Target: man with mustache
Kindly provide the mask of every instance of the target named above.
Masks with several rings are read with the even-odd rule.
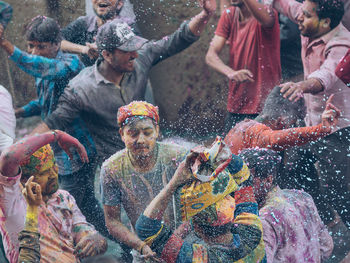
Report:
[[[169,181],[176,169],[178,164],[185,156],[186,150],[179,145],[157,142],[159,131],[159,121],[158,108],[146,102],[140,101],[136,101],[118,109],[118,120],[119,132],[126,148],[114,154],[103,164],[101,172],[102,196],[102,201],[104,205],[106,225],[112,235],[121,242],[134,249],[133,254],[135,260],[139,260],[141,254],[145,259],[155,255],[150,248],[142,241],[121,222],[121,207],[123,207],[129,218],[134,228],[136,221],[148,204],[161,190]],[[174,204],[170,204],[165,217],[165,221],[169,224],[174,223]]]
[[[76,150],[84,163],[88,161],[87,153],[78,140],[61,131],[55,131],[25,138],[7,148],[0,157],[0,211],[1,215],[0,230],[3,237],[7,259],[12,263],[17,262],[19,254],[20,243],[17,236],[25,227],[26,214],[29,220],[37,218],[37,228],[40,235],[39,239],[41,262],[54,263],[72,263],[79,262],[79,258],[83,258],[106,252],[107,245],[106,241],[84,217],[76,204],[75,199],[66,191],[58,189],[58,170],[50,143],[57,142],[72,159],[72,150]],[[35,208],[28,206],[21,189],[21,185],[33,182],[40,186],[35,186],[35,194],[41,193],[40,205]],[[28,259],[23,262],[34,262]],[[38,237],[31,236],[38,241]]]
[[[60,44],[63,51],[81,54],[81,59],[85,66],[89,66],[93,65],[98,57],[98,50],[95,41],[99,27],[106,23],[108,20],[119,19],[129,24],[135,33],[139,35],[139,32],[136,26],[134,19],[121,15],[121,11],[124,5],[124,0],[91,0],[95,15],[89,15],[80,17],[71,23],[61,31],[64,39]]]

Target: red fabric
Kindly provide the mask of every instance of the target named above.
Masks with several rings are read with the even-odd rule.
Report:
[[[251,202],[255,203],[256,202],[255,197],[252,186],[247,186],[249,187],[244,187],[239,190],[235,192],[235,196],[234,197],[236,204],[237,205],[241,203],[247,202]]]
[[[281,151],[289,147],[297,145],[302,145],[306,143],[328,135],[332,132],[331,131],[322,127],[322,123],[316,126],[295,128],[280,130],[273,130],[267,126],[254,120],[246,120],[239,123],[232,129],[230,131],[225,138],[225,142],[230,148],[233,154],[238,154],[241,150],[255,147],[272,149],[276,151]]]
[[[161,255],[161,259],[168,263],[176,263],[176,261],[177,257],[180,252],[182,246],[184,242],[184,240],[180,237],[174,234],[169,238],[162,251]]]
[[[280,54],[280,44],[278,14],[274,9],[275,23],[272,28],[263,28],[253,16],[243,23],[239,22],[239,8],[231,7],[224,11],[219,21],[215,34],[228,40],[230,47],[230,67],[235,70],[246,69],[250,70],[253,74],[254,82],[248,83],[237,84],[231,81],[229,87],[227,110],[232,113],[247,114],[255,114],[260,112],[267,96],[274,86],[279,85],[281,77]]]
[[[338,65],[336,69],[336,74],[350,89],[350,48],[347,53]]]

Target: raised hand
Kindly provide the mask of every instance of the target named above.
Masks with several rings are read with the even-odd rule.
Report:
[[[87,153],[83,145],[75,138],[64,132],[59,130],[55,130],[54,132],[55,134],[55,138],[60,147],[67,153],[71,160],[73,156],[71,149],[73,146],[78,153],[80,157],[83,162],[89,162],[88,158]]]
[[[42,198],[41,189],[40,185],[34,182],[33,183],[34,176],[31,176],[25,184],[25,186],[22,190],[22,192],[29,206],[39,206],[42,202]]]
[[[284,98],[288,98],[291,101],[297,102],[299,99],[303,97],[303,89],[300,83],[288,82],[280,85],[281,89],[281,93],[282,93]]]
[[[246,69],[241,69],[243,70],[233,71],[226,76],[232,81],[234,81],[238,83],[250,82],[254,82],[253,76],[252,72]]]
[[[215,12],[216,8],[216,0],[198,0],[199,5],[200,5],[207,14],[211,14]]]
[[[332,128],[333,127],[337,125],[338,119],[341,114],[340,110],[332,104],[332,99],[333,101],[334,94],[332,94],[328,99],[326,103],[326,106],[324,111],[322,114],[322,123],[324,127]]]

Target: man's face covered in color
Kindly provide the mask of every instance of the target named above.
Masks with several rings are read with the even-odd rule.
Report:
[[[159,127],[155,125],[153,121],[149,117],[144,117],[144,118],[136,120],[126,125],[122,128],[121,133],[122,139],[126,146],[126,147],[135,159],[149,158],[153,154],[156,143],[156,139],[158,138],[159,132]]]

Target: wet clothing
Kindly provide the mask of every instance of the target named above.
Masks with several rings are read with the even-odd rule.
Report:
[[[11,94],[2,86],[0,84],[0,102],[1,100],[0,107],[0,154],[7,147],[11,145],[12,145],[13,141],[15,138],[15,134],[16,122],[15,113],[13,107]]]
[[[333,241],[321,219],[311,196],[305,192],[296,190],[282,190],[278,187],[275,188],[269,192],[265,203],[259,212],[263,227],[263,235],[267,257],[267,261],[273,263],[292,263],[301,261],[319,263],[327,258],[331,255],[333,248]]]
[[[41,258],[40,251],[40,235],[39,233],[25,230],[22,230],[19,234],[18,238],[19,242],[19,257],[18,262],[21,263],[28,263],[26,262],[35,263],[39,263]]]
[[[7,25],[10,21],[12,17],[13,10],[11,6],[7,3],[3,1],[0,1],[0,24],[2,24],[5,29]]]
[[[316,78],[322,83],[324,90],[315,94],[307,93],[304,94],[305,103],[307,108],[307,114],[305,120],[307,127],[321,123],[321,115],[325,108],[327,100],[331,94],[335,94],[332,103],[341,110],[342,113],[338,122],[338,129],[344,128],[350,126],[350,105],[349,101],[350,95],[350,90],[335,74],[335,69],[339,62],[346,53],[350,47],[350,33],[341,22],[338,26],[326,34],[312,41],[307,37],[301,35],[302,51],[302,58],[304,70],[304,79]],[[302,4],[296,1],[279,0],[275,0],[273,5],[278,11],[287,16],[293,21],[297,23],[296,19],[299,13],[302,12],[301,7]]]
[[[263,27],[253,16],[242,23],[239,20],[239,8],[234,7],[230,7],[223,12],[219,21],[215,34],[226,39],[229,43],[230,47],[230,59],[229,66],[234,70],[248,69],[253,73],[254,82],[238,83],[230,81],[227,108],[227,112],[242,114],[255,114],[261,111],[265,100],[272,88],[280,83],[281,76],[280,53],[280,45],[278,15],[275,10],[272,11],[275,19],[274,24],[271,28]]]
[[[97,19],[96,15],[90,15],[86,16],[82,16],[72,22],[62,30],[62,34],[64,39],[73,43],[82,45],[86,46],[86,43],[94,43],[98,30]],[[117,19],[130,25],[136,34],[140,35],[137,28],[134,20],[127,17],[118,17]],[[90,59],[88,55],[82,53],[81,58],[85,66],[92,66],[96,60]]]
[[[79,241],[80,235],[86,231],[92,233],[96,233],[94,227],[87,222],[77,206],[73,197],[67,192],[63,190],[57,190],[46,203],[41,204],[38,208],[38,227],[40,235],[40,246],[41,262],[50,263],[75,263],[76,259],[73,253],[75,246]],[[4,246],[7,258],[11,263],[17,262],[19,254],[19,246],[18,235],[24,229],[26,214],[27,203],[21,191],[20,184],[21,173],[15,177],[7,177],[0,174],[0,211],[1,215],[0,226],[0,230],[3,237]]]
[[[157,142],[155,149],[156,162],[152,170],[148,172],[141,172],[135,171],[130,159],[129,154],[127,149],[118,152],[105,161],[101,169],[102,203],[109,206],[118,206],[122,205],[126,212],[133,226],[140,215],[155,196],[163,189],[173,176],[179,163],[183,160],[187,152],[187,150],[176,144],[172,144]],[[172,205],[168,205],[170,210],[168,214],[167,222],[172,220],[178,215],[174,215]]]
[[[347,53],[343,58],[338,65],[336,69],[336,74],[350,89],[350,48]]]
[[[231,151],[235,154],[244,149],[257,147],[262,148],[268,148],[277,151],[281,151],[292,146],[305,144],[308,142],[327,136],[330,132],[323,128],[321,124],[309,127],[302,127],[279,130],[273,130],[267,126],[254,120],[247,119],[238,124],[232,129],[230,131],[225,138],[225,143],[230,147]]]
[[[106,79],[98,72],[97,61],[95,65],[82,70],[78,76],[71,80],[63,95],[60,98],[59,104],[55,112],[46,118],[44,121],[50,128],[63,129],[70,126],[74,118],[80,116],[84,120],[88,127],[90,134],[92,135],[101,161],[106,159],[118,151],[124,148],[124,144],[122,141],[118,132],[119,128],[117,124],[117,112],[119,107],[127,104],[134,100],[143,100],[147,83],[148,75],[151,68],[161,61],[180,52],[189,46],[199,38],[191,32],[187,21],[181,25],[179,29],[172,34],[157,41],[151,41],[145,44],[138,52],[138,57],[134,62],[134,70],[129,73],[125,73],[119,87]]]
[[[84,67],[77,56],[59,51],[57,55],[54,59],[28,54],[15,47],[14,53],[9,58],[21,69],[27,73],[35,77],[35,83],[38,99],[32,101],[22,107],[24,110],[24,117],[28,117],[40,115],[43,120],[53,112],[57,107],[59,98],[63,92],[69,80],[79,73],[82,68]],[[67,154],[55,143],[51,144],[55,154],[55,158],[58,166],[60,175],[66,175],[78,171],[83,165],[78,154],[75,150],[73,160],[70,160]],[[65,131],[80,141],[84,146],[87,151],[89,157],[94,156],[96,152],[94,143],[83,122],[80,118],[75,118],[69,127],[66,127]]]
[[[262,237],[262,225],[258,215],[258,209],[256,201],[250,202],[245,201],[243,197],[241,201],[235,197],[236,207],[234,214],[234,223],[231,230],[233,237],[232,244],[221,244],[209,245],[197,236],[188,235],[185,239],[174,233],[160,220],[154,219],[147,217],[142,214],[139,218],[136,225],[136,232],[140,238],[150,245],[151,249],[159,255],[166,263],[186,263],[199,262],[203,263],[230,262],[266,262],[264,245]]]

